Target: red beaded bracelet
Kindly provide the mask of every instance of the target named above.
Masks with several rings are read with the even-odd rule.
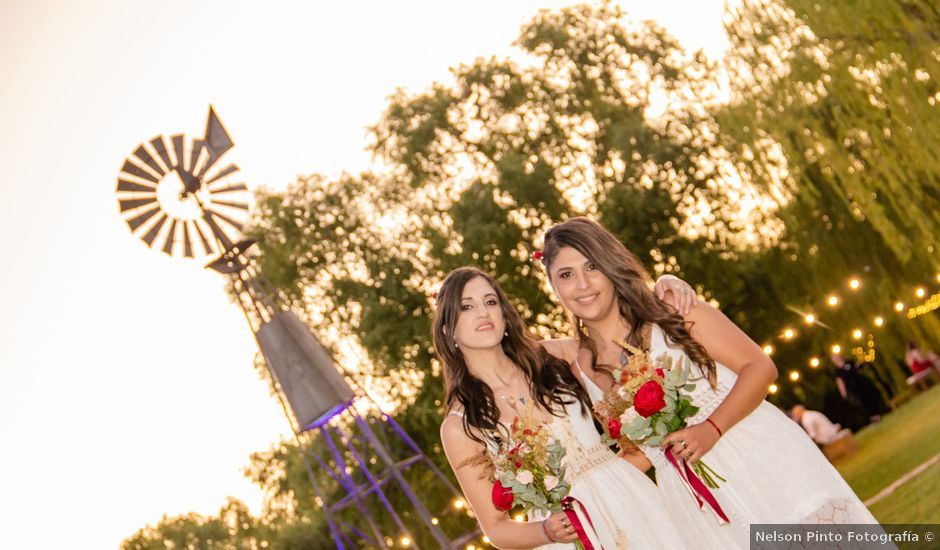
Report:
[[[709,423],[711,426],[715,428],[719,435],[719,437],[723,436],[723,434],[722,430],[718,427],[716,423],[711,420],[710,418],[706,418],[705,421]]]

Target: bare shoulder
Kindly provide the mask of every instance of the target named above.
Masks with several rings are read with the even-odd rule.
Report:
[[[578,343],[574,338],[559,338],[557,339],[542,340],[541,343],[548,353],[555,357],[563,360],[568,363],[573,361],[579,348]]]
[[[698,340],[705,338],[709,335],[727,333],[727,331],[738,332],[740,331],[736,325],[718,309],[708,303],[703,301],[699,301],[691,309],[688,314],[684,316],[684,320],[692,336]]]

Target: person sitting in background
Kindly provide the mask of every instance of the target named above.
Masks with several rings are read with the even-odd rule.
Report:
[[[791,416],[808,434],[817,444],[824,445],[830,444],[846,435],[851,433],[848,429],[844,429],[838,424],[831,422],[825,415],[820,412],[807,409],[802,405],[795,405],[790,412]]]
[[[917,347],[913,341],[907,342],[907,350],[905,354],[905,362],[912,374],[917,374],[921,372],[934,367],[934,354],[929,352],[925,352]]]

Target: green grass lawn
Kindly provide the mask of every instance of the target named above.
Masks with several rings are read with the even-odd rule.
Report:
[[[940,384],[912,399],[885,417],[880,423],[866,427],[855,435],[861,449],[857,454],[836,464],[837,468],[862,500],[872,497],[895,480],[940,452]],[[940,523],[940,463],[937,463],[871,507],[872,512],[881,523]]]

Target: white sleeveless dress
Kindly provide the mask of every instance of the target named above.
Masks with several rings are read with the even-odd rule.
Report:
[[[565,415],[554,419],[548,426],[554,436],[558,438],[567,452],[562,463],[566,470],[565,478],[571,485],[570,495],[582,503],[589,515],[604,550],[655,550],[691,548],[677,533],[677,529],[657,487],[646,475],[611,451],[602,441],[589,415],[582,416],[579,403],[566,405]],[[537,548],[555,550],[572,550],[575,544],[546,544]],[[528,521],[540,521],[545,518],[533,513]]]
[[[708,508],[701,510],[660,447],[639,446],[656,469],[656,479],[673,521],[685,534],[699,541],[700,548],[749,548],[750,524],[872,524],[878,522],[803,430],[771,403],[763,401],[755,410],[727,431],[701,460],[727,480],[711,491],[731,522],[722,526]],[[737,374],[717,362],[717,386],[714,390],[705,380],[698,382],[690,397],[700,411],[688,420],[689,425],[701,423],[721,404],[735,383]],[[676,365],[687,357],[681,347],[671,345],[660,328],[653,324],[650,355],[654,360],[664,353],[671,355]],[[603,393],[587,376],[582,376],[592,401],[603,397]]]

